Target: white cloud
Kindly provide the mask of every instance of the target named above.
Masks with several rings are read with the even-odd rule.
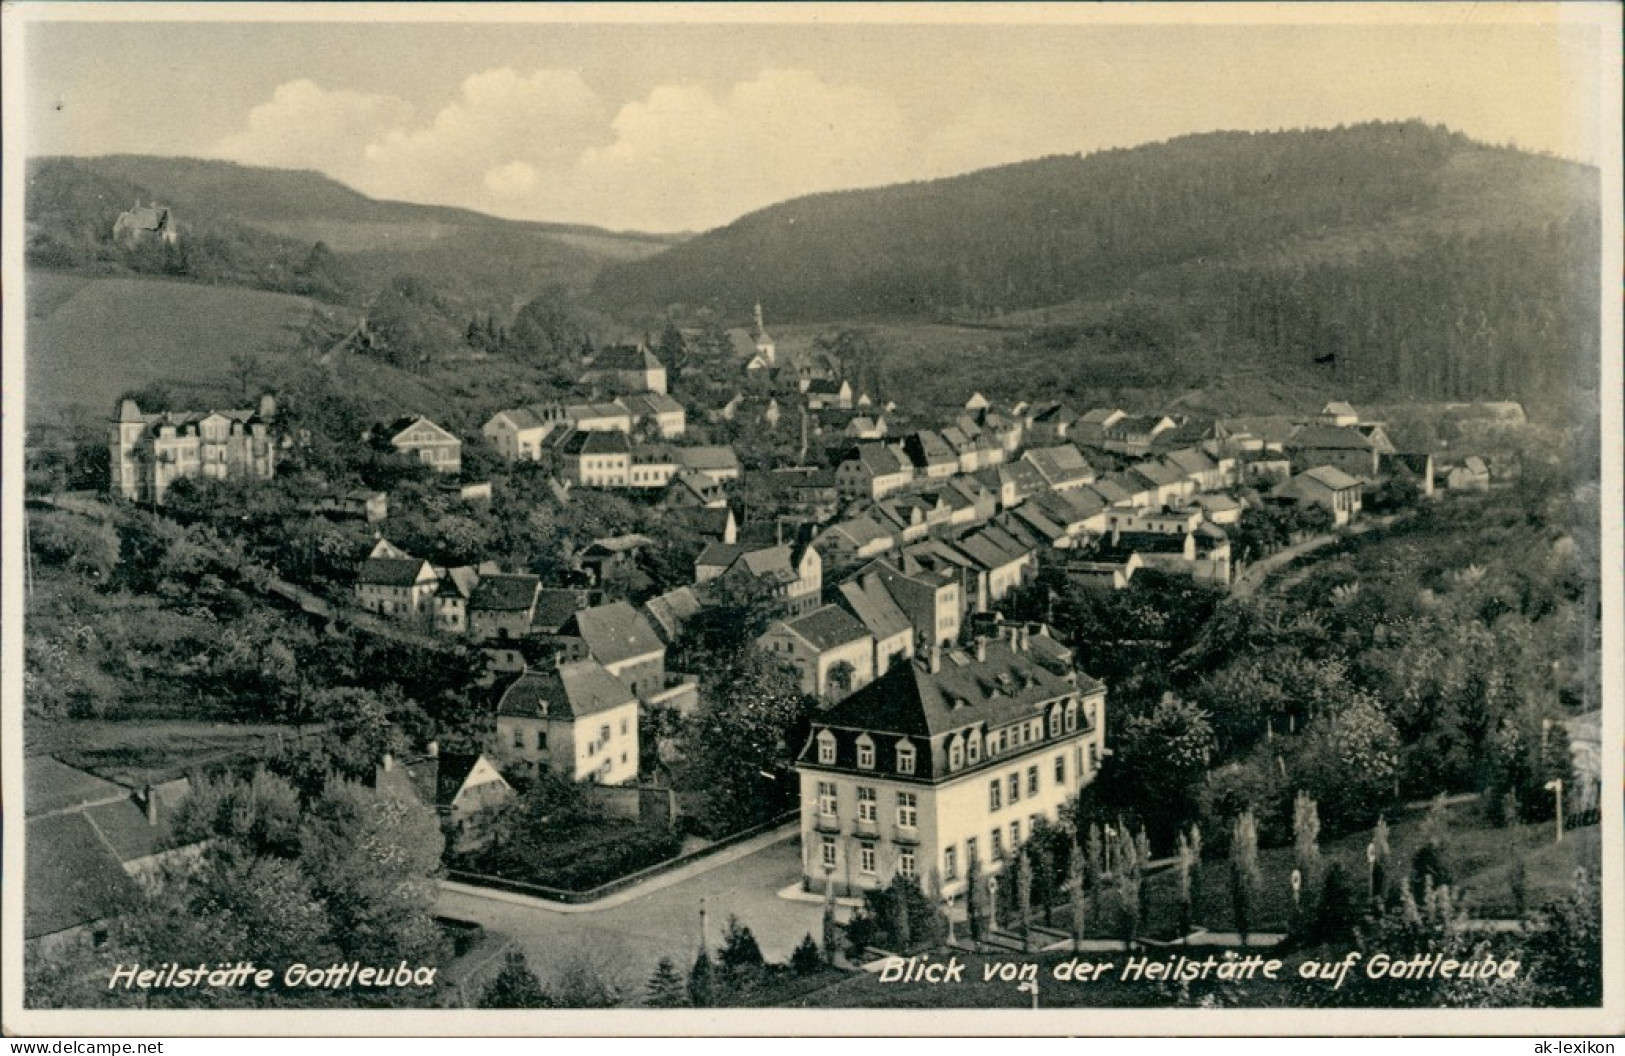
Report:
[[[289,81],[249,114],[245,128],[218,143],[216,154],[251,164],[317,168],[371,195],[469,207],[521,218],[573,221],[652,230],[705,229],[778,201],[814,192],[932,177],[967,169],[955,159],[1015,160],[1025,145],[1009,141],[996,109],[986,106],[959,115],[936,133],[924,128],[889,95],[856,84],[831,82],[803,69],[769,69],[718,92],[693,84],[664,84],[616,109],[573,71],[498,68],[470,75],[432,117],[416,117],[409,103],[390,95],[325,89],[310,80]]]

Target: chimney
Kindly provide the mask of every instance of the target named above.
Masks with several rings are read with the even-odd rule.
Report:
[[[425,749],[426,755],[430,758],[438,758],[439,754],[439,745],[437,740],[432,740],[426,743]]]
[[[929,669],[930,673],[935,674],[939,673],[941,668],[941,644],[933,641],[929,653]]]
[[[146,819],[149,826],[156,826],[158,822],[158,805],[152,784],[147,784],[144,788],[143,794]]]
[[[1029,648],[1030,638],[1030,631],[1028,627],[1023,626],[1018,630],[1019,642],[1019,651],[1023,652],[1027,652]]]
[[[392,753],[385,752],[382,758],[381,765],[382,772],[387,773],[393,771],[394,761]]]
[[[977,662],[981,663],[986,661],[987,656],[986,652],[987,640],[981,636],[977,636],[975,644],[975,654]]]

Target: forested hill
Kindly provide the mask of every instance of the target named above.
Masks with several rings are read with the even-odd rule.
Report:
[[[613,266],[600,273],[594,294],[615,310],[706,304],[740,317],[758,299],[783,321],[875,316],[997,321],[1010,312],[1069,303],[1108,304],[1130,295],[1176,307],[1191,332],[1187,336],[1255,359],[1330,363],[1367,384],[1433,397],[1539,396],[1535,390],[1590,383],[1598,348],[1598,173],[1583,165],[1476,143],[1441,127],[1410,122],[1273,133],[1220,132],[1084,156],[1051,157],[935,181],[801,198],[762,210],[643,261]]]
[[[187,249],[184,272],[201,281],[351,300],[369,295],[400,273],[416,276],[457,299],[504,311],[550,287],[585,289],[605,261],[630,261],[658,252],[673,242],[664,236],[613,232],[585,226],[511,221],[461,209],[372,199],[316,172],[269,169],[203,159],[126,155],[86,158],[46,157],[29,160],[25,201],[30,266],[78,270],[133,265],[110,241],[115,218],[138,202],[159,202],[172,209]],[[323,274],[311,276],[313,259]]]

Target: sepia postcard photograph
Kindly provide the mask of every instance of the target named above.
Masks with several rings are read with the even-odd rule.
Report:
[[[1622,792],[1620,26],[1617,4],[7,4],[4,10],[3,1031],[44,1035],[1591,1034],[1625,1030]]]

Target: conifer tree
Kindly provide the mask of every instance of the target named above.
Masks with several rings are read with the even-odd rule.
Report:
[[[688,1007],[690,1003],[688,989],[670,957],[662,957],[648,982],[645,1003],[647,1007],[662,1008]]]
[[[1235,821],[1232,835],[1230,859],[1230,882],[1236,929],[1244,947],[1253,924],[1261,878],[1258,864],[1256,823],[1252,811],[1244,811]]]

